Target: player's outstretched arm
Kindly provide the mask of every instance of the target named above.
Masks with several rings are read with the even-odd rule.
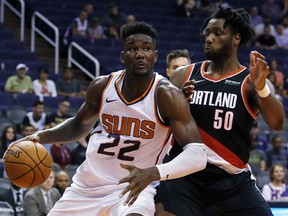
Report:
[[[275,91],[273,86],[267,78],[269,71],[269,67],[263,55],[256,51],[252,51],[250,54],[250,65],[249,69],[250,73],[250,88],[248,87],[248,95],[253,95],[253,101],[256,101],[256,106],[260,112],[261,115],[270,128],[274,130],[282,130],[284,126],[285,114],[283,106],[279,100],[275,96],[274,91]]]
[[[184,151],[174,159],[171,162],[144,169],[140,169],[134,166],[128,165],[120,165],[129,171],[130,175],[120,180],[119,183],[129,182],[129,185],[125,188],[121,194],[121,196],[129,192],[128,198],[126,199],[125,203],[131,205],[134,203],[141,191],[149,185],[152,181],[159,180],[166,180],[181,177],[196,172],[205,168],[206,167],[207,159],[206,153],[196,124],[190,113],[188,103],[181,91],[170,83],[165,81],[159,86],[157,96],[160,113],[163,119],[168,119],[174,136],[179,143],[183,147]]]
[[[87,135],[91,130],[97,120],[101,97],[102,92],[105,85],[109,77],[99,77],[90,83],[87,91],[86,100],[80,108],[75,116],[70,118],[66,120],[60,124],[52,128],[41,131],[39,131],[32,135],[23,138],[11,144],[12,145],[18,142],[26,140],[30,140],[35,142],[39,142],[44,144],[47,143],[62,143],[75,141],[82,137]]]

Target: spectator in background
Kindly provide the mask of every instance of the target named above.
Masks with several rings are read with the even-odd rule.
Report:
[[[263,21],[262,23],[255,26],[255,32],[257,36],[262,35],[264,32],[264,28],[265,26],[269,26],[271,34],[271,35],[275,35],[276,31],[274,26],[275,25],[271,24],[271,20],[269,16],[263,16]]]
[[[59,96],[79,97],[81,97],[85,96],[85,91],[81,91],[80,84],[78,81],[79,80],[74,79],[73,69],[70,67],[65,67],[63,73],[63,77],[58,80],[56,84],[57,92]]]
[[[28,123],[24,125],[23,124],[22,131],[22,136],[25,137],[29,135],[31,135],[35,132],[36,132],[34,127],[29,123]]]
[[[177,68],[181,66],[183,66],[187,65],[191,63],[188,50],[185,49],[181,50],[173,50],[167,55],[166,60],[167,69],[166,67],[166,73],[168,77],[171,77],[173,71]]]
[[[261,15],[259,15],[259,13],[258,6],[254,5],[250,8],[250,10],[249,17],[250,21],[254,28],[258,25],[263,23],[263,20]]]
[[[251,136],[251,139],[252,149],[250,152],[250,157],[248,163],[250,165],[252,172],[255,177],[262,171],[265,171],[266,169],[266,155],[264,151],[256,148],[258,143],[257,137],[255,137]]]
[[[50,128],[51,128],[61,123],[65,120],[71,117],[68,113],[69,111],[70,106],[70,102],[66,99],[64,99],[59,103],[58,108],[58,110],[49,115],[47,119]]]
[[[288,168],[288,154],[284,148],[283,147],[283,142],[282,137],[278,135],[274,135],[272,138],[271,143],[272,141],[272,149],[267,151],[266,153],[267,161],[267,168],[271,168],[273,164],[280,164],[284,166],[286,168]]]
[[[91,21],[92,21],[94,9],[94,5],[91,3],[85,3],[83,7],[83,10],[87,12],[87,18],[89,24]]]
[[[286,34],[285,34],[283,25],[279,24],[278,24],[276,28],[276,32],[274,36],[276,41],[279,48],[288,49],[288,35]]]
[[[38,100],[33,103],[33,107],[32,111],[28,112],[24,118],[23,121],[23,125],[30,124],[34,127],[35,131],[42,130],[48,128],[49,128],[46,114],[44,111],[44,103]]]
[[[287,16],[283,18],[281,22],[282,25],[284,29],[284,34],[287,35],[288,35],[288,16]]]
[[[283,100],[281,93],[281,90],[278,88],[277,88],[276,84],[277,80],[276,73],[272,72],[271,71],[267,77],[268,81],[269,79],[270,81],[273,85],[274,86],[275,96],[278,100],[282,102]]]
[[[111,32],[109,33],[109,28],[110,26],[113,27],[114,31],[116,31],[119,38],[120,32],[120,27],[126,23],[126,15],[120,12],[119,13],[118,7],[114,2],[110,2],[108,8],[109,6],[109,14],[105,16],[104,17],[102,21],[102,25],[104,29],[104,31],[108,38],[108,35],[111,35]],[[114,32],[115,38],[116,36]],[[111,28],[110,30],[111,31]]]
[[[189,17],[193,17],[194,15],[195,6],[196,6],[195,0],[177,0],[176,12],[176,16]]]
[[[134,15],[133,14],[129,14],[126,18],[126,24],[129,24],[137,22],[136,21],[136,19]]]
[[[270,178],[271,182],[263,186],[262,193],[266,201],[288,201],[288,186],[285,181],[285,168],[283,165],[279,164],[275,164],[271,167],[270,172]]]
[[[54,187],[59,191],[62,196],[65,190],[70,184],[69,176],[67,172],[63,170],[61,170],[57,172],[55,176]]]
[[[5,191],[0,194],[0,201],[9,203],[11,207],[12,207],[14,212],[14,216],[24,216],[24,194],[28,191],[24,189],[20,187],[19,187],[11,182],[11,188]]]
[[[0,153],[0,177],[4,177],[4,162],[3,157],[4,153],[7,149],[7,148],[12,142],[16,140],[16,129],[12,126],[6,126],[2,132],[1,138]]]
[[[266,2],[261,5],[261,14],[265,16],[269,16],[271,19],[273,23],[279,21],[283,14],[280,8],[280,4],[279,6],[274,0],[266,0]]]
[[[55,178],[53,173],[55,172],[51,171],[50,175],[46,181],[42,184],[41,185],[31,189],[25,194],[24,199],[24,210],[26,215],[29,216],[42,216],[47,215],[57,201],[60,199],[61,195],[59,191],[55,188],[53,187]]]
[[[264,152],[266,152],[268,148],[268,144],[269,146],[267,139],[259,134],[260,131],[259,124],[257,121],[255,121],[252,127],[250,132],[251,138],[253,142],[254,145],[255,143],[255,147],[253,146],[255,149],[262,150]]]
[[[5,92],[14,93],[33,93],[33,87],[31,77],[27,75],[26,74],[28,70],[28,67],[24,64],[21,63],[16,66],[16,75],[10,76],[7,80],[4,88]]]
[[[100,23],[98,17],[94,17],[89,25],[89,27],[87,31],[88,31],[88,36],[90,37],[92,42],[95,40],[105,38],[105,36],[103,28]]]
[[[72,41],[73,37],[78,37],[76,36],[84,37],[88,37],[87,31],[88,27],[88,15],[87,11],[83,10],[81,10],[79,16],[75,18],[71,24],[68,27],[63,37],[63,42],[66,46]]]
[[[75,165],[79,165],[83,163],[86,157],[87,142],[86,138],[83,138],[77,141],[77,145],[78,143],[77,147],[72,150],[71,155],[72,159],[71,164]]]
[[[50,149],[50,152],[53,159],[54,164],[60,168],[60,169],[64,169],[66,166],[71,164],[71,152],[69,148],[64,144],[56,143],[58,144],[53,144]]]
[[[269,26],[264,26],[264,33],[258,36],[256,40],[255,46],[258,47],[268,49],[274,49],[278,48],[278,46],[276,42],[275,38],[272,34],[271,36],[271,31]]]
[[[33,81],[33,89],[35,94],[39,96],[40,100],[43,101],[44,96],[50,96],[55,97],[57,96],[57,92],[55,82],[52,80],[48,79],[48,70],[44,68],[41,68],[38,70],[39,78]]]
[[[275,58],[271,60],[269,65],[270,69],[270,73],[275,73],[276,77],[276,83],[275,81],[276,90],[278,90],[280,95],[281,93],[283,88],[284,80],[284,76],[283,72],[279,70],[278,66],[278,62]]]

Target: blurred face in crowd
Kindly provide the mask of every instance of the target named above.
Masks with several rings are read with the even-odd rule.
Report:
[[[169,66],[166,70],[166,72],[169,77],[171,76],[173,71],[177,68],[181,66],[185,66],[189,64],[190,63],[188,59],[185,57],[178,57],[174,59],[171,60],[173,61],[171,61]]]
[[[12,141],[14,139],[15,135],[15,131],[13,127],[8,127],[6,131],[6,137],[7,141]]]
[[[55,178],[54,173],[53,171],[52,171],[49,176],[47,180],[41,185],[40,186],[43,190],[48,191],[53,187]]]
[[[39,105],[41,104],[37,105],[36,107],[33,107],[33,114],[35,115],[32,115],[36,118],[41,118],[41,116],[44,111],[44,105]]]
[[[67,114],[69,110],[70,106],[70,102],[68,101],[64,101],[60,103],[59,108],[59,112],[62,114]]]
[[[60,171],[55,177],[55,186],[60,188],[64,190],[69,186],[69,177],[67,173],[66,172]]]
[[[22,133],[24,137],[30,135],[32,135],[35,131],[34,127],[31,125],[27,125],[23,127],[22,132]]]
[[[17,70],[17,76],[19,79],[23,79],[26,75],[26,69],[25,68],[21,68]]]
[[[271,179],[273,180],[280,181],[280,182],[284,180],[285,174],[284,167],[280,165],[275,165],[272,172]]]

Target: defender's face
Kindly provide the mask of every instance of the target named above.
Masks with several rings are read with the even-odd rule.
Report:
[[[126,68],[127,73],[133,74],[136,75],[144,75],[150,73],[152,73],[154,69],[154,65],[157,60],[158,53],[155,49],[155,41],[149,36],[142,34],[136,34],[129,36],[126,40],[124,46],[124,51],[122,51],[120,55],[121,61],[125,66]]]
[[[225,59],[227,57],[232,53],[233,47],[232,43],[233,41],[233,36],[231,28],[227,26],[223,28],[225,20],[223,19],[211,19],[203,33],[204,41],[204,50],[208,59],[213,60]]]

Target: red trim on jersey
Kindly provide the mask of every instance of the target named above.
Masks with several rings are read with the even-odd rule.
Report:
[[[250,75],[247,75],[244,80],[241,87],[241,92],[244,104],[249,114],[255,119],[257,118],[257,114],[253,111],[249,105],[248,101],[247,100],[246,89],[245,91],[249,78]]]
[[[201,75],[205,78],[211,81],[220,81],[227,78],[235,75],[242,72],[242,71],[247,68],[244,66],[240,66],[240,68],[234,71],[228,73],[223,76],[219,77],[220,78],[215,78],[208,75],[207,75],[205,70],[206,66],[209,61],[204,61],[201,66]]]
[[[155,78],[155,73],[153,79],[152,78],[147,88],[144,93],[137,98],[132,101],[128,102],[122,94],[121,92],[121,88],[120,90],[119,87],[118,83],[123,79],[126,72],[127,71],[124,71],[115,82],[116,90],[118,93],[120,97],[124,102],[126,105],[130,105],[135,103],[141,100],[146,97],[146,96],[149,92],[151,88]]]
[[[203,141],[205,145],[206,145],[222,158],[229,163],[234,166],[241,169],[247,167],[247,164],[244,164],[242,160],[236,155],[227,148],[222,144],[204,131],[200,128],[199,127],[199,131]]]
[[[184,81],[185,84],[190,78],[192,74],[195,64],[193,64],[189,66],[189,69]]]

